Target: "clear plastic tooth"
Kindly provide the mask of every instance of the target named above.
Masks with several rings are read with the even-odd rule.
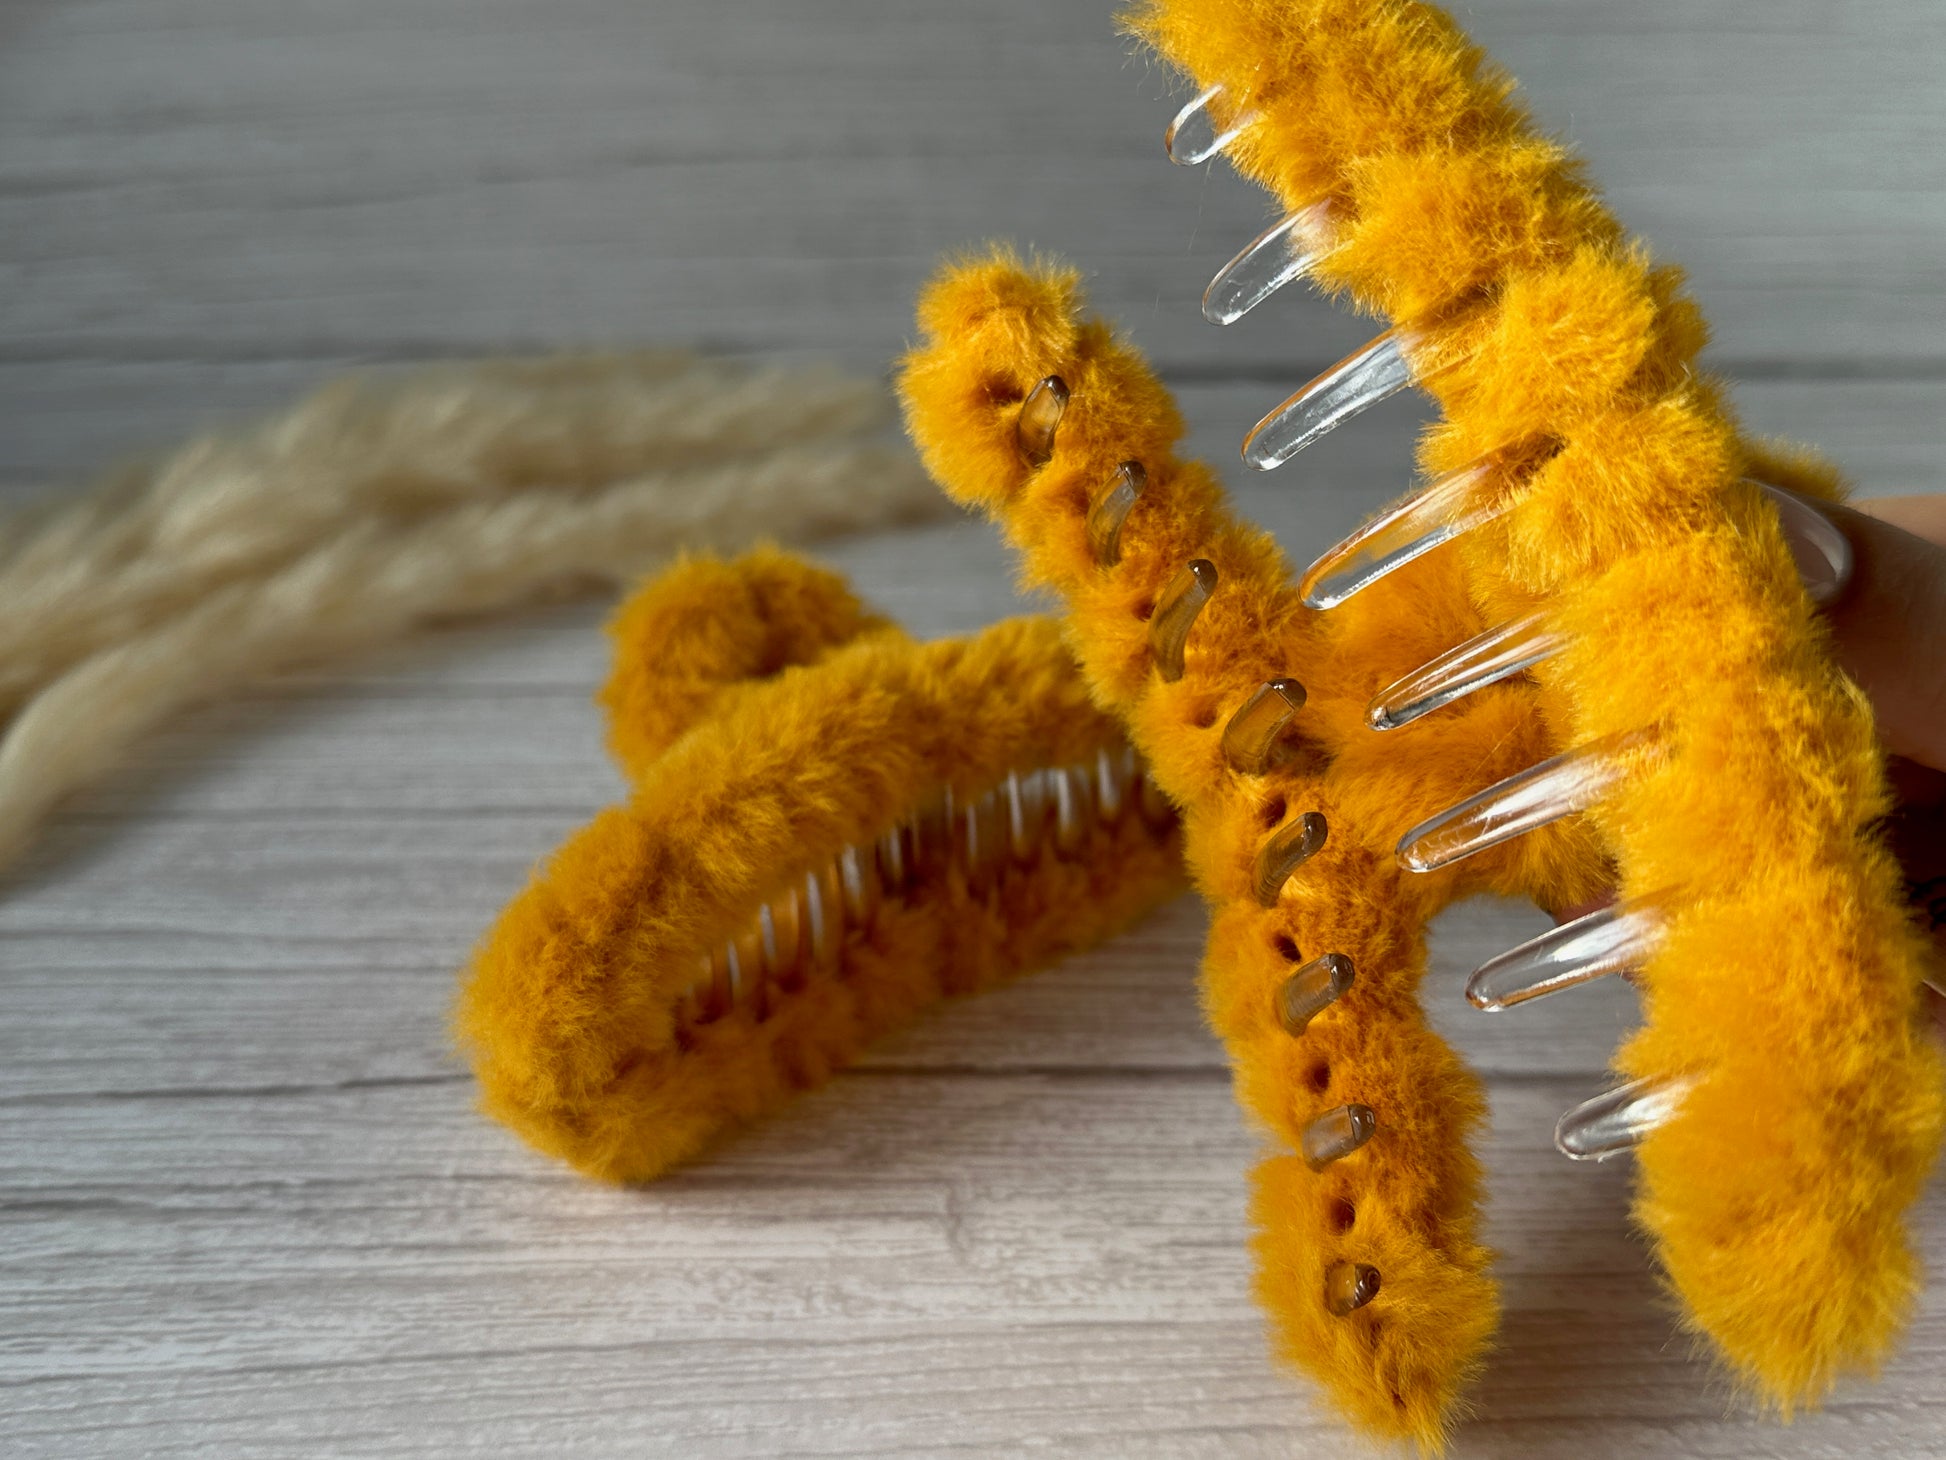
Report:
[[[974,799],[962,812],[963,856],[968,887],[976,895],[982,895],[994,885],[1007,852],[1006,819],[1000,794],[987,792]]]
[[[1246,114],[1235,119],[1229,127],[1220,131],[1212,110],[1213,105],[1226,89],[1220,84],[1208,88],[1180,109],[1166,129],[1164,143],[1167,154],[1173,163],[1183,166],[1197,165],[1217,155],[1248,126],[1253,118]]]
[[[1121,556],[1121,532],[1127,517],[1148,484],[1146,470],[1138,460],[1121,462],[1108,488],[1092,506],[1087,516],[1086,529],[1092,554],[1099,567],[1112,568],[1119,563]]]
[[[1325,1305],[1333,1316],[1346,1316],[1369,1303],[1380,1292],[1381,1280],[1379,1271],[1369,1264],[1342,1262],[1333,1265],[1327,1270],[1325,1281]]]
[[[793,989],[802,984],[807,930],[802,895],[797,887],[787,889],[766,907],[766,955],[771,978],[780,988]]]
[[[1339,953],[1327,953],[1308,962],[1291,974],[1279,988],[1275,1005],[1281,1026],[1293,1036],[1301,1035],[1312,1019],[1349,990],[1354,980],[1355,972],[1351,959]]]
[[[1255,894],[1261,906],[1270,907],[1276,904],[1289,877],[1325,844],[1328,830],[1326,818],[1318,812],[1308,812],[1281,826],[1260,848],[1255,862],[1254,881]]]
[[[1325,236],[1329,204],[1319,204],[1299,210],[1263,231],[1218,271],[1203,294],[1202,311],[1206,321],[1218,325],[1232,324],[1284,286],[1306,276],[1331,249],[1312,242]]]
[[[1043,771],[1036,770],[1025,773],[1010,775],[1006,784],[1010,852],[1017,862],[1029,862],[1037,856],[1043,840],[1050,809],[1046,776]]]
[[[1483,1011],[1498,1012],[1539,997],[1606,976],[1640,969],[1653,955],[1666,933],[1669,895],[1657,894],[1597,910],[1550,930],[1484,963],[1468,979],[1465,992],[1470,1004]]]
[[[1281,678],[1264,683],[1232,716],[1223,732],[1221,747],[1227,764],[1239,774],[1254,776],[1266,774],[1278,761],[1284,734],[1307,698],[1304,686],[1295,679]]]
[[[814,969],[821,972],[836,969],[843,943],[844,930],[841,877],[835,860],[807,875],[805,887],[810,961]]]
[[[1055,803],[1055,837],[1057,850],[1064,855],[1074,855],[1084,845],[1095,816],[1092,775],[1088,767],[1063,767],[1049,772]]]
[[[874,857],[854,846],[847,845],[839,855],[837,863],[847,924],[863,928],[870,926],[877,914],[884,891],[884,885]]]
[[[1414,376],[1406,354],[1415,337],[1394,328],[1320,374],[1259,421],[1246,437],[1241,450],[1244,461],[1255,470],[1272,470],[1345,421],[1410,386]]]
[[[1179,682],[1184,672],[1187,639],[1194,622],[1215,591],[1218,581],[1217,568],[1208,560],[1199,558],[1188,563],[1166,588],[1149,621],[1149,641],[1157,673],[1166,682]]]
[[[1663,1080],[1647,1079],[1633,1081],[1610,1090],[1565,1112],[1555,1127],[1555,1144],[1561,1153],[1574,1160],[1601,1161],[1631,1149],[1677,1114],[1682,1102],[1695,1085],[1693,1076]]]
[[[720,1007],[725,1015],[743,1001],[749,992],[749,973],[743,972],[743,953],[735,937],[724,945],[724,966],[728,990]]]
[[[903,825],[895,827],[878,839],[875,849],[881,884],[888,893],[895,896],[903,894],[911,885],[913,878],[913,859],[909,851],[912,837],[911,830]]]
[[[757,929],[764,967],[768,970],[777,968],[778,960],[778,935],[775,923],[775,915],[771,906],[767,903],[760,906],[757,921]]]
[[[1366,718],[1373,730],[1396,729],[1491,684],[1507,679],[1553,656],[1565,646],[1566,637],[1547,628],[1542,614],[1534,613],[1489,630],[1453,648],[1380,692],[1369,705]]]
[[[1505,509],[1501,502],[1481,502],[1481,489],[1491,468],[1484,461],[1440,478],[1326,552],[1308,569],[1300,583],[1300,594],[1306,606],[1319,610],[1334,608],[1378,580],[1443,543],[1492,519]]]
[[[1368,1141],[1376,1131],[1376,1116],[1371,1108],[1362,1104],[1350,1103],[1329,1111],[1310,1122],[1303,1130],[1301,1144],[1303,1157],[1313,1169],[1320,1169],[1352,1153]]]
[[[1033,466],[1040,466],[1052,457],[1057,432],[1069,400],[1068,386],[1059,376],[1050,375],[1038,382],[1024,400],[1016,420],[1016,443],[1023,457]]]
[[[1095,767],[1095,803],[1099,819],[1105,824],[1112,825],[1118,822],[1126,806],[1129,787],[1126,764],[1130,752],[1124,748],[1116,753],[1105,749],[1098,752]]]
[[[1633,752],[1650,744],[1650,737],[1641,731],[1613,735],[1540,763],[1503,780],[1409,830],[1397,845],[1397,860],[1410,871],[1433,872],[1592,805],[1612,790],[1634,761]]]
[[[776,916],[776,903],[765,903],[757,912],[757,944],[763,953],[763,975],[766,983],[782,983],[794,970],[784,966],[784,932]]]
[[[1136,804],[1141,815],[1150,826],[1159,830],[1166,828],[1177,820],[1177,814],[1173,805],[1163,793],[1145,765],[1137,777],[1135,795]]]

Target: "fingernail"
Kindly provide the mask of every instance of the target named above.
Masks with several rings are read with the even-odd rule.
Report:
[[[1758,484],[1777,509],[1781,528],[1792,553],[1799,577],[1813,603],[1821,607],[1831,604],[1844,592],[1853,571],[1852,547],[1843,532],[1808,499],[1766,483]]]

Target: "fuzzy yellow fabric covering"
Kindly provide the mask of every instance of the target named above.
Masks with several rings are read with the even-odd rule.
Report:
[[[949,271],[921,300],[922,340],[900,377],[910,430],[926,464],[952,496],[992,511],[1022,554],[1028,581],[1066,599],[1068,633],[1098,702],[1123,717],[1163,791],[1184,809],[1190,874],[1213,910],[1202,980],[1206,1013],[1232,1053],[1239,1099],[1283,1147],[1254,1173],[1259,1287],[1290,1357],[1321,1376],[1350,1415],[1379,1432],[1434,1435],[1495,1325],[1495,1296],[1476,1231],[1478,1168],[1465,1140],[1484,1111],[1479,1083],[1425,1023],[1414,994],[1424,967],[1424,922],[1456,891],[1450,880],[1413,879],[1392,861],[1403,808],[1460,799],[1497,765],[1512,771],[1542,738],[1504,698],[1438,727],[1444,751],[1393,768],[1340,763],[1332,754],[1358,735],[1371,688],[1356,650],[1339,656],[1326,632],[1338,625],[1301,609],[1280,551],[1265,534],[1232,518],[1208,468],[1172,455],[1183,424],[1162,384],[1100,321],[1083,321],[1073,272],[1021,269],[1004,258]],[[1229,714],[1266,680],[1295,672],[1306,684],[1305,735],[1283,766],[1257,778],[1231,772],[1218,745]],[[1215,564],[1220,586],[1192,630],[1182,679],[1168,684],[1152,668],[1147,623],[1166,584],[1195,556]],[[1277,990],[1298,965],[1327,951],[1351,958],[1354,986],[1294,1039],[1276,1017]],[[1085,510],[1122,460],[1141,461],[1149,479],[1124,528],[1120,565],[1100,570],[1084,534]],[[1267,909],[1254,894],[1254,861],[1267,839],[1312,810],[1328,818],[1328,841]],[[1060,374],[1073,392],[1051,462],[1032,471],[1014,448],[1014,422],[1023,393],[1046,374]],[[1380,1132],[1364,1149],[1314,1175],[1295,1151],[1308,1121],[1354,1100],[1379,1112]],[[1403,653],[1436,652],[1467,616],[1450,573],[1400,617]],[[1345,1318],[1324,1309],[1325,1271],[1341,1260],[1369,1262],[1383,1274],[1379,1299]]]
[[[1784,1413],[1824,1395],[1840,1372],[1877,1365],[1908,1311],[1919,1274],[1902,1221],[1935,1158],[1942,1132],[1940,1057],[1915,1020],[1927,952],[1901,903],[1897,870],[1874,825],[1890,803],[1869,705],[1837,669],[1769,507],[1740,480],[1751,475],[1831,496],[1836,475],[1811,460],[1754,449],[1740,438],[1720,388],[1695,368],[1706,329],[1675,274],[1624,235],[1561,146],[1540,136],[1481,53],[1437,7],[1398,0],[1141,0],[1132,27],[1200,87],[1223,85],[1227,116],[1255,115],[1225,154],[1289,210],[1325,203],[1335,250],[1320,262],[1318,282],[1412,333],[1422,380],[1443,411],[1420,453],[1432,473],[1500,452],[1533,462],[1507,515],[1464,541],[1463,589],[1490,624],[1542,606],[1572,647],[1534,673],[1551,750],[1652,727],[1666,752],[1589,816],[1624,895],[1675,893],[1671,932],[1640,978],[1646,1025],[1616,1056],[1627,1077],[1699,1077],[1678,1118],[1639,1147],[1636,1216],[1651,1235],[1688,1327],[1710,1340],[1741,1381]],[[1413,668],[1417,650],[1375,639],[1367,662],[1375,679]],[[1415,729],[1389,753],[1444,759],[1432,736]],[[1414,608],[1380,589],[1368,610],[1395,622]],[[1445,797],[1403,785],[1403,808],[1436,810]],[[1537,867],[1517,881],[1545,898],[1548,874]]]
[[[695,1153],[727,1126],[765,1114],[945,996],[978,990],[1113,934],[1181,888],[1179,837],[1170,814],[1132,804],[1092,820],[1075,846],[1047,845],[976,888],[965,862],[938,849],[904,896],[887,896],[870,919],[850,924],[833,962],[811,967],[795,989],[763,988],[704,1023],[684,1017],[709,952],[748,930],[762,907],[854,846],[869,846],[947,789],[964,805],[1017,773],[1086,764],[1127,749],[1117,725],[1091,706],[1053,622],[1041,617],[1005,621],[970,639],[918,644],[862,606],[838,577],[773,549],[730,560],[690,558],[638,591],[615,618],[616,666],[602,697],[612,716],[611,745],[635,785],[628,803],[603,812],[547,861],[482,941],[460,1000],[456,1026],[479,1075],[486,1109],[540,1148],[606,1180],[648,1180]]]
[[[1379,587],[1320,615],[1302,607],[1275,544],[1230,515],[1212,473],[1176,459],[1183,423],[1155,375],[1101,322],[1084,318],[1073,271],[999,256],[952,267],[923,294],[916,347],[901,379],[909,431],[949,494],[986,509],[1021,551],[1027,581],[1056,591],[1096,702],[1123,718],[1159,784],[1183,809],[1195,884],[1214,908],[1203,975],[1206,1008],[1228,1045],[1241,1101],[1286,1153],[1270,1156],[1254,1175],[1259,1287],[1280,1345],[1360,1426],[1437,1448],[1497,1324],[1496,1290],[1477,1234],[1478,1167],[1468,1148],[1482,1091],[1460,1059],[1426,1027],[1415,994],[1432,914],[1461,895],[1525,894],[1551,907],[1586,899],[1613,876],[1624,895],[1673,890],[1674,930],[1641,979],[1648,1020],[1617,1066],[1627,1075],[1699,1078],[1679,1117],[1642,1145],[1638,1216],[1652,1234],[1688,1322],[1784,1408],[1817,1398],[1837,1372],[1876,1361],[1892,1338],[1916,1280],[1901,1220],[1933,1158],[1941,1133],[1939,1060],[1916,1020],[1922,952],[1898,897],[1895,869],[1870,826],[1887,804],[1870,718],[1861,696],[1833,667],[1771,511],[1736,481],[1751,463],[1687,355],[1696,331],[1660,328],[1678,306],[1607,231],[1550,266],[1544,254],[1467,304],[1456,328],[1503,340],[1441,378],[1449,416],[1426,447],[1434,463],[1558,430],[1554,459],[1521,486],[1504,528],[1463,552],[1430,553]],[[1428,876],[1403,871],[1393,847],[1407,828],[1499,779],[1575,744],[1619,730],[1655,730],[1661,753],[1642,756],[1622,790],[1586,818],[1574,818]],[[1472,696],[1410,728],[1382,737],[1364,722],[1373,692],[1484,626],[1544,602],[1575,648],[1538,676]],[[1374,20],[1421,13],[1416,6],[1254,7],[1250,17],[1288,16],[1290,45],[1325,36],[1282,69],[1290,89],[1273,94],[1300,116],[1334,44],[1401,65],[1459,44],[1430,22],[1407,32],[1403,56],[1336,26],[1299,23],[1317,9]],[[1294,675],[1310,697],[1281,764],[1241,775],[1219,742],[1229,717],[1266,680]],[[1148,623],[1162,594],[1188,560],[1207,559],[1219,584],[1188,638],[1184,674],[1170,683],[1156,670]],[[1544,294],[1566,313],[1604,388],[1535,415],[1534,360],[1555,351],[1557,315],[1529,307]],[[1277,995],[1301,961],[1334,951],[1352,959],[1357,979],[1345,994],[1294,1036],[1277,1017]],[[1322,812],[1329,840],[1267,907],[1254,894],[1261,849],[1305,812]],[[1147,487],[1126,519],[1119,562],[1098,566],[1084,520],[1122,461],[1146,468]],[[1377,1112],[1377,1135],[1315,1172],[1291,1152],[1318,1115],[1353,1101]],[[1057,374],[1072,392],[1050,459],[1036,467],[1015,442],[1021,401],[1035,382]],[[1325,1307],[1326,1272],[1344,1262],[1376,1267],[1383,1287],[1371,1302],[1343,1317]],[[1257,37],[1230,55],[1282,56]],[[1348,91],[1388,95],[1380,76]]]

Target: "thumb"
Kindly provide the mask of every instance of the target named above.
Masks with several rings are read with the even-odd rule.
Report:
[[[1889,751],[1935,769],[1946,769],[1946,497],[1886,498],[1846,507],[1767,487],[1808,590],[1823,607],[1833,630],[1840,663],[1872,700],[1882,740]]]

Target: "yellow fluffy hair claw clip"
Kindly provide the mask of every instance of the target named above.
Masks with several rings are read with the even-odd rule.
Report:
[[[615,669],[602,697],[611,717],[610,745],[634,787],[626,804],[606,810],[554,853],[481,942],[456,1019],[490,1112],[539,1148],[605,1180],[646,1181],[694,1154],[726,1127],[767,1113],[947,995],[977,991],[1114,934],[1182,887],[1175,812],[1159,798],[1116,723],[1093,707],[1052,620],[1021,617],[966,639],[920,644],[864,608],[837,576],[772,548],[727,561],[691,558],[637,591],[614,619]]]
[[[1119,717],[1185,821],[1187,862],[1212,911],[1202,995],[1234,1064],[1239,1098],[1279,1147],[1254,1175],[1258,1288],[1282,1350],[1368,1432],[1440,1445],[1497,1326],[1497,1295],[1478,1230],[1480,1084],[1426,1024],[1417,1000],[1427,920],[1457,898],[1490,891],[1565,909],[1615,890],[1614,902],[1489,962],[1468,985],[1474,1003],[1495,1008],[1621,970],[1637,978],[1646,1021],[1614,1059],[1623,1084],[1563,1117],[1557,1142],[1581,1158],[1635,1150],[1636,1207],[1684,1317],[1754,1393],[1787,1413],[1885,1354],[1911,1304],[1918,1273],[1903,1221],[1942,1139],[1941,1063],[1918,1017],[1925,953],[1876,825],[1889,800],[1869,706],[1835,665],[1761,479],[1830,494],[1829,472],[1762,456],[1739,437],[1718,387],[1695,367],[1704,331],[1672,272],[1652,267],[1446,16],[1406,0],[1154,0],[1133,24],[1200,89],[1168,138],[1178,161],[1223,155],[1274,192],[1285,216],[1213,282],[1205,311],[1221,321],[1303,276],[1388,319],[1387,332],[1267,416],[1244,446],[1250,464],[1271,468],[1376,399],[1417,385],[1441,407],[1420,448],[1428,485],[1295,577],[1267,536],[1235,519],[1209,470],[1174,454],[1183,423],[1155,375],[1104,323],[1084,317],[1073,272],[998,256],[952,267],[926,291],[901,385],[911,435],[948,493],[997,517],[1035,584],[1055,591],[1096,702]]]

